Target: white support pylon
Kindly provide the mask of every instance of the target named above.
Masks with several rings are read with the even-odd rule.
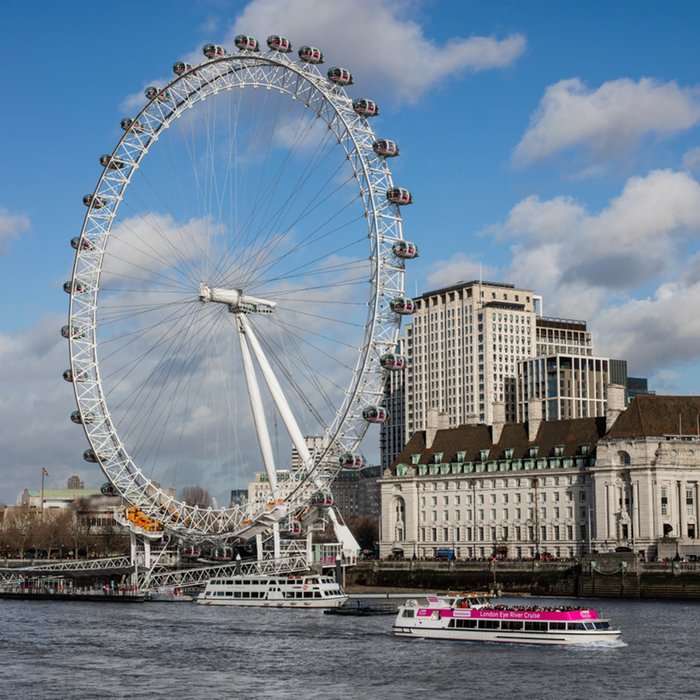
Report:
[[[251,407],[261,452],[270,487],[272,499],[277,500],[277,478],[271,442],[263,407],[259,386],[256,378],[248,343],[249,337],[257,356],[256,346],[258,347],[244,313],[240,313],[236,315],[242,358]]]

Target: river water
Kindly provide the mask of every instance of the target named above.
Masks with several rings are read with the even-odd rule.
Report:
[[[587,600],[622,630],[622,643],[614,647],[553,648],[397,639],[391,635],[392,616],[367,618],[324,615],[321,611],[244,609],[201,606],[185,603],[112,604],[0,600],[0,698],[100,699],[111,698],[267,698],[322,699],[349,698],[367,700],[427,698],[524,699],[663,699],[700,698],[700,603]]]

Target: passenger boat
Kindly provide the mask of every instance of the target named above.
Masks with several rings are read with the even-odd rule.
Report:
[[[620,631],[611,627],[609,621],[600,617],[594,609],[556,605],[549,606],[531,605],[493,605],[487,595],[475,593],[445,596],[427,595],[426,603],[420,606],[417,600],[410,600],[400,607],[392,629],[397,636],[464,641],[498,642],[545,645],[575,645],[614,641],[620,637]]]
[[[210,579],[205,589],[198,597],[196,603],[204,605],[218,605],[297,608],[332,608],[340,606],[348,599],[340,585],[332,578],[318,575],[288,576],[265,576],[235,575],[231,577]]]

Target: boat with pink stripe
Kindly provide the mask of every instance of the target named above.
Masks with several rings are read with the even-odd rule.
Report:
[[[548,645],[570,645],[608,642],[618,640],[621,632],[611,627],[609,621],[601,617],[596,610],[589,608],[558,605],[508,605],[492,604],[490,595],[476,593],[468,593],[446,596],[428,595],[424,605],[415,600],[410,600],[400,607],[393,628],[394,634],[398,636],[465,641],[497,642]]]

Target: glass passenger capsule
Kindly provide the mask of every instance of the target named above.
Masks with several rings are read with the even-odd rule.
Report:
[[[301,524],[297,521],[292,521],[287,527],[287,534],[291,536],[297,536],[302,534],[302,528]]]
[[[386,422],[389,417],[388,411],[382,406],[374,405],[370,405],[363,410],[362,415],[367,422],[380,424]]]
[[[101,495],[113,497],[119,495],[117,490],[111,482],[106,482],[101,486],[100,491],[103,494]]]
[[[136,120],[127,117],[122,119],[120,123],[120,127],[125,131],[129,131],[130,130],[135,132],[140,133],[144,131],[143,125],[137,120]]]
[[[91,250],[95,247],[92,242],[85,238],[78,237],[71,238],[71,247],[77,250]]]
[[[78,371],[74,376],[71,369],[67,369],[62,375],[64,380],[68,382],[83,382],[86,375],[84,371]]]
[[[252,51],[256,52],[259,51],[259,45],[257,40],[253,37],[241,34],[236,36],[234,40],[234,43],[237,48],[242,51]]]
[[[372,100],[364,98],[357,98],[352,101],[353,110],[359,115],[367,118],[379,115],[379,109],[377,104]]]
[[[412,242],[404,240],[397,240],[392,246],[393,253],[398,257],[406,259],[413,259],[419,256],[418,247]]]
[[[198,545],[194,545],[186,544],[182,549],[181,553],[183,557],[187,558],[191,558],[195,559],[201,556],[201,549]]]
[[[267,44],[270,49],[282,53],[289,53],[292,49],[292,45],[290,41],[285,37],[277,35],[271,35],[267,37]]]
[[[339,460],[342,467],[346,469],[360,469],[364,467],[366,463],[364,456],[358,453],[347,452],[342,454]]]
[[[73,327],[71,331],[71,326],[65,325],[61,329],[61,333],[62,337],[68,339],[69,337],[76,338],[83,338],[84,334],[83,330],[79,327]]]
[[[81,415],[80,410],[76,410],[71,413],[70,418],[73,423],[78,424],[89,424],[94,422],[94,418],[91,414]]]
[[[83,198],[83,203],[86,207],[96,209],[101,209],[106,205],[106,201],[98,196],[91,194],[86,194]]]
[[[173,67],[173,71],[176,75],[180,76],[189,71],[193,68],[192,64],[185,62],[181,62],[174,63]]]
[[[329,492],[316,492],[312,497],[312,505],[319,507],[329,507],[334,504],[334,500],[333,495]]]
[[[63,287],[64,292],[71,294],[80,294],[86,291],[87,286],[80,280],[71,281],[64,282]]]
[[[391,157],[395,157],[399,155],[399,149],[397,145],[393,140],[381,139],[375,142],[374,142],[372,147],[374,152],[378,155],[386,158]]]
[[[302,46],[298,51],[299,58],[303,62],[311,64],[320,64],[324,62],[323,55],[319,49],[309,46]]]
[[[228,546],[216,546],[211,551],[211,559],[218,561],[230,561],[233,557],[233,551],[232,547]]]
[[[203,53],[205,57],[211,60],[212,59],[226,56],[227,54],[225,48],[219,45],[212,44],[208,44],[203,47]]]
[[[87,462],[92,463],[98,463],[99,461],[97,456],[95,452],[91,448],[84,451],[83,455],[83,459]]]
[[[406,297],[395,297],[390,303],[390,307],[393,312],[400,315],[410,315],[414,313],[416,309],[416,305],[413,299]]]
[[[353,85],[353,79],[352,75],[348,69],[340,67],[331,67],[327,73],[328,79],[335,84],[341,86]]]
[[[403,369],[405,365],[405,359],[403,355],[389,352],[384,354],[380,357],[380,365],[385,369],[392,371],[397,371]]]
[[[169,96],[168,92],[164,89],[162,90],[155,86],[150,86],[145,89],[144,93],[147,99],[152,100],[156,99],[160,102],[164,102],[168,100]]]
[[[113,157],[109,154],[105,154],[99,157],[99,161],[102,166],[107,168],[111,170],[116,170],[121,169],[125,166],[125,162],[119,158]]]
[[[405,205],[412,204],[413,202],[411,193],[406,188],[395,187],[387,189],[386,196],[389,202],[398,205]]]

